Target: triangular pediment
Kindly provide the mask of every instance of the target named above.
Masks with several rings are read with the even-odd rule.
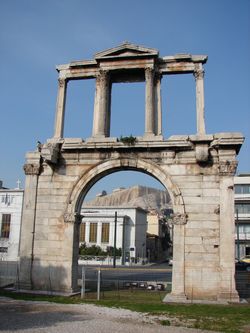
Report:
[[[124,42],[124,43],[116,47],[105,50],[101,52],[96,53],[94,58],[100,60],[104,59],[103,60],[111,58],[119,58],[126,57],[124,58],[131,57],[142,57],[140,56],[146,57],[144,56],[153,57],[158,56],[158,53],[159,54],[157,49],[149,48],[142,46],[136,45],[128,42]]]

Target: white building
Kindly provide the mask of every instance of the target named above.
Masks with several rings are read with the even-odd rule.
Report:
[[[81,213],[83,216],[80,231],[80,243],[85,242],[87,246],[96,245],[100,246],[104,251],[109,247],[122,248],[122,263],[134,261],[146,257],[146,240],[147,218],[147,212],[141,208],[109,207],[100,207],[98,208],[94,207],[92,208],[86,208],[82,209]],[[115,239],[115,224],[116,226],[116,242]]]
[[[24,191],[18,188],[16,189],[7,189],[2,187],[2,181],[0,187],[0,260],[14,261],[18,260],[19,245],[21,220],[23,203],[23,199]]]
[[[250,174],[241,174],[234,178],[235,190],[235,220],[236,230],[235,234],[236,252],[236,257],[241,258],[246,255],[250,255]]]

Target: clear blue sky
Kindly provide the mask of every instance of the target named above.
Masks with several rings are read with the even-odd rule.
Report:
[[[207,133],[226,132],[242,132],[246,139],[239,156],[238,172],[250,172],[250,0],[128,0],[124,1],[114,0],[0,0],[0,126],[0,151],[1,155],[0,170],[0,177],[8,187],[15,187],[18,178],[24,183],[23,165],[25,160],[25,152],[35,150],[37,140],[44,142],[53,135],[54,120],[57,91],[57,73],[54,66],[76,60],[91,59],[95,53],[120,44],[126,40],[136,44],[158,49],[161,56],[172,55],[177,53],[208,54],[208,61],[205,67],[205,103],[206,125]],[[175,134],[195,134],[195,83],[192,75],[164,77],[162,84],[163,96],[163,128],[165,137]],[[144,126],[144,83],[114,85],[113,89],[111,134],[115,136],[126,135],[142,135]],[[91,133],[94,90],[94,81],[86,82],[70,82],[67,104],[66,115],[65,136],[88,138]],[[114,180],[114,187],[128,184],[122,184]]]

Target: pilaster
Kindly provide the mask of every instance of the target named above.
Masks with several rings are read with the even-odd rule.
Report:
[[[100,70],[100,71],[96,78],[96,85],[95,100],[94,113],[93,126],[93,130],[92,137],[104,137],[109,136],[110,120],[110,109],[109,111],[111,101],[109,75],[108,71]]]
[[[172,273],[172,289],[171,293],[166,295],[163,301],[166,302],[184,302],[188,299],[185,294],[185,239],[185,226],[187,222],[187,218],[186,214],[181,214],[175,213],[177,214],[172,214],[171,220],[168,222],[173,225],[174,229],[173,240],[173,261],[174,263]]]
[[[155,135],[155,119],[154,108],[155,104],[154,83],[154,69],[149,67],[148,66],[145,70],[145,78],[146,82],[145,95],[145,136],[151,136]]]
[[[38,182],[38,178],[41,171],[40,156],[40,152],[36,152],[32,153],[29,153],[27,162],[24,166],[24,171],[26,176],[25,183],[25,188],[23,210],[21,229],[20,244],[20,262],[19,283],[19,287],[28,289],[32,289],[33,285],[32,267],[34,258],[34,244],[35,232],[36,210],[37,200]]]
[[[157,136],[161,136],[162,134],[162,110],[161,91],[161,82],[162,76],[160,73],[156,73],[155,76],[155,89],[154,87],[155,93],[155,133]]]
[[[196,106],[197,126],[197,134],[201,135],[206,133],[205,132],[205,128],[204,101],[204,69],[203,69],[201,64],[200,64],[195,67],[194,75],[196,82]]]
[[[65,78],[59,78],[58,81],[58,92],[57,99],[56,114],[55,123],[54,134],[54,138],[61,138],[63,137],[64,127],[65,106],[66,101],[67,81]]]
[[[235,281],[235,247],[234,243],[235,233],[234,208],[234,182],[233,177],[235,173],[237,164],[234,161],[226,163],[224,162],[220,163],[220,201],[219,211],[220,217],[220,287],[218,295],[218,300],[221,301],[235,302],[239,302],[239,298],[238,293],[236,290]]]

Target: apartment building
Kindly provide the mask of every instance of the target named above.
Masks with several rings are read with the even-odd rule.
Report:
[[[246,255],[250,255],[250,174],[240,174],[234,178],[235,188],[235,232],[236,258],[241,258]]]

